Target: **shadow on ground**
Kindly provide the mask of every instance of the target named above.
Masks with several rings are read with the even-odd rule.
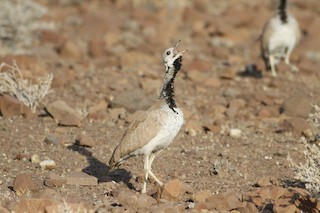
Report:
[[[127,171],[123,169],[119,169],[111,173],[109,171],[109,167],[107,164],[100,161],[95,157],[93,155],[91,151],[84,147],[74,144],[70,145],[72,146],[68,146],[68,149],[70,149],[73,151],[77,152],[86,157],[88,162],[89,162],[89,166],[83,169],[82,171],[97,178],[99,183],[104,182],[108,182],[112,181],[121,182],[125,183],[130,189],[134,189],[131,183],[129,183],[131,177],[130,172]]]

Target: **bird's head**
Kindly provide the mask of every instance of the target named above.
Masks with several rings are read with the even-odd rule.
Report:
[[[179,52],[178,53],[176,49],[180,42],[180,39],[174,46],[169,48],[165,50],[162,57],[163,59],[163,63],[165,67],[167,72],[173,68],[175,69],[172,69],[176,72],[180,70],[182,65],[182,57],[183,53],[187,50],[184,50]]]

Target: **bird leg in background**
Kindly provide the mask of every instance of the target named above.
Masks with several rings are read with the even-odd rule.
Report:
[[[269,56],[269,62],[271,67],[272,75],[272,76],[276,77],[274,76],[277,76],[275,65],[275,59],[273,55],[271,53]]]
[[[294,72],[298,72],[299,70],[300,69],[296,66],[290,63],[290,59],[291,51],[288,51],[285,58],[285,63],[289,66],[291,71]]]

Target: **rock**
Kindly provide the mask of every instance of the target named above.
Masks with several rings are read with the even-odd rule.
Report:
[[[51,188],[56,187],[61,187],[61,186],[66,184],[67,182],[67,180],[65,178],[61,177],[58,175],[52,172],[50,172],[49,177],[50,178],[45,180],[45,185]]]
[[[144,194],[140,194],[139,196],[138,194],[137,200],[137,204],[138,210],[142,211],[141,210],[143,209],[144,210],[149,210],[152,206],[157,204],[157,201],[152,197],[148,195]]]
[[[258,112],[258,116],[261,118],[263,118],[278,117],[280,115],[279,110],[277,107],[271,106],[264,106],[266,107],[262,107]]]
[[[80,59],[84,56],[83,51],[79,44],[72,40],[68,40],[63,43],[63,45],[59,48],[58,49],[60,54],[62,58],[73,59]]]
[[[261,187],[263,187],[271,185],[279,185],[279,180],[276,178],[272,176],[267,176],[260,178],[258,181],[258,185]]]
[[[312,99],[309,95],[301,91],[300,91],[296,93],[284,100],[283,106],[284,112],[287,116],[296,117],[300,117],[305,119],[309,117],[308,116],[312,109],[312,103],[313,105]]]
[[[126,109],[124,108],[112,108],[108,110],[108,114],[109,114],[111,120],[116,121],[119,119],[124,119],[126,117],[127,113]]]
[[[1,206],[1,202],[0,205],[0,213],[9,213],[11,212],[7,209]]]
[[[278,206],[277,206],[273,208],[274,212],[281,213],[288,213],[293,212],[291,213],[299,212],[303,212],[297,208],[294,204],[290,204],[292,205]]]
[[[255,205],[256,204],[250,203],[252,202],[248,202],[247,201],[246,206],[238,208],[237,210],[241,213],[254,213],[259,212],[259,211]]]
[[[55,161],[51,160],[44,160],[39,163],[40,167],[44,170],[51,170],[56,168],[56,164]]]
[[[91,39],[88,43],[88,55],[93,58],[101,57],[101,56],[105,55],[106,51],[105,47],[105,43],[104,43],[103,39]]]
[[[53,102],[46,106],[46,109],[51,115],[53,117],[57,120],[60,125],[71,126],[80,126],[81,122],[83,118],[76,110],[68,105],[63,101],[62,100],[58,100],[58,101]]]
[[[192,195],[192,199],[196,202],[205,202],[207,198],[211,197],[212,195],[211,191],[209,190],[202,190]]]
[[[25,160],[29,159],[29,155],[24,153],[19,153],[19,155],[18,153],[14,159],[16,160],[20,160],[27,161]]]
[[[220,211],[228,211],[242,207],[246,204],[242,203],[239,198],[234,192],[228,191],[223,193],[213,195],[209,198],[207,200],[207,205],[208,205],[210,209],[214,209]]]
[[[230,129],[229,135],[231,136],[229,137],[236,138],[240,138],[242,134],[242,131],[239,129]]]
[[[181,183],[178,179],[175,179],[170,181],[164,185],[163,190],[161,196],[162,198],[173,201],[178,201],[180,199]]]
[[[117,197],[119,203],[126,209],[128,209],[136,211],[138,210],[138,197],[136,193],[126,189],[120,191]]]
[[[172,213],[181,212],[178,208],[169,203],[163,203],[158,206],[151,208],[151,212],[154,213]]]
[[[83,172],[73,172],[66,174],[65,178],[67,182],[66,184],[71,185],[83,185],[88,186],[97,185],[98,183],[98,179],[95,177],[87,174]]]
[[[34,115],[30,108],[29,108],[24,104],[14,97],[13,97],[9,95],[5,94],[1,96],[0,97],[0,109],[1,113],[4,118],[8,118],[21,115],[26,118],[32,118]]]
[[[284,122],[284,126],[289,128],[290,130],[295,132],[300,135],[304,131],[311,128],[310,124],[306,121],[306,119],[298,117],[295,117],[287,119]]]
[[[48,213],[68,212],[72,213],[73,212],[81,213],[94,212],[92,209],[87,209],[84,205],[83,203],[79,202],[59,202],[61,203],[56,203],[52,205],[46,206],[45,208],[45,212]]]
[[[40,162],[40,158],[37,154],[33,154],[31,157],[31,162],[35,164],[39,164]]]
[[[14,208],[14,212],[18,213],[35,212],[39,213],[43,213],[47,212],[45,210],[46,207],[52,205],[57,202],[53,199],[49,199],[43,198],[45,199],[39,198],[22,198],[24,199],[20,200]]]
[[[241,99],[234,99],[229,102],[229,106],[226,111],[226,115],[230,118],[232,118],[236,116],[238,111],[244,107],[246,103],[245,100]]]
[[[111,105],[112,108],[119,108],[123,107],[125,108],[131,113],[137,110],[145,110],[151,106],[151,100],[144,94],[143,90],[139,89],[133,89],[135,90],[126,91],[116,96],[112,102]]]
[[[100,111],[105,110],[108,108],[108,102],[104,101],[100,101],[99,103],[90,107],[89,108],[88,110],[89,116],[92,116]]]
[[[19,196],[24,194],[28,192],[35,192],[39,190],[35,183],[33,182],[32,177],[30,174],[23,173],[25,174],[21,174],[17,176],[16,176],[13,182],[13,189],[16,193]]]
[[[45,139],[45,143],[46,143],[50,145],[63,145],[65,143],[63,139],[57,136],[53,135],[48,135]]]
[[[89,147],[93,147],[95,146],[95,142],[92,137],[84,135],[81,135],[77,137],[76,142],[81,146]]]

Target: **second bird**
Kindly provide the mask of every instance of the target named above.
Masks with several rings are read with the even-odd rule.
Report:
[[[276,66],[283,57],[286,64],[290,66],[291,71],[298,71],[298,68],[290,63],[290,55],[300,39],[300,32],[299,25],[295,18],[287,11],[287,0],[277,0],[278,5],[276,13],[266,24],[263,29],[261,40],[261,54],[266,66],[266,70],[271,70],[273,76],[277,76]]]
[[[119,144],[117,145],[109,162],[110,170],[111,171],[121,165],[126,160],[131,157],[139,155],[144,155],[144,165],[145,175],[142,189],[142,193],[146,193],[146,186],[149,174],[161,187],[164,184],[155,176],[151,170],[151,166],[156,155],[159,151],[167,147],[171,143],[178,133],[184,121],[182,112],[180,108],[178,108],[174,99],[174,82],[176,75],[181,68],[182,64],[182,55],[184,51],[178,52],[176,49],[179,43],[179,41],[175,46],[169,48],[164,52],[162,57],[165,68],[165,75],[163,81],[163,83],[158,101],[152,105],[150,109],[143,113],[133,122],[130,125],[124,134]]]

